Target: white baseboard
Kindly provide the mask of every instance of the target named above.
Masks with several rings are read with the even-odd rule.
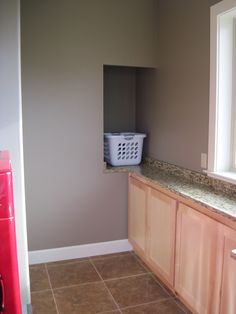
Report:
[[[122,240],[118,240],[106,242],[94,243],[82,245],[66,247],[56,248],[43,250],[29,251],[29,265],[58,261],[86,257],[99,255],[115,253],[124,252],[132,250],[132,246],[126,238]]]

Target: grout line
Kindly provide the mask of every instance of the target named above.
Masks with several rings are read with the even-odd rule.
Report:
[[[97,281],[87,282],[86,283],[76,284],[67,286],[63,286],[55,288],[53,288],[54,291],[57,290],[65,289],[70,288],[82,286],[84,286],[88,285],[101,283],[101,280]]]
[[[151,273],[144,273],[140,274],[132,275],[128,276],[115,278],[113,278],[108,279],[104,280],[100,278],[102,278],[99,273],[99,278],[101,279],[102,280],[89,282],[77,284],[67,286],[63,286],[55,288],[53,288],[53,290],[57,290],[69,288],[80,286],[82,286],[96,283],[107,282],[115,280],[120,280],[128,278],[136,277],[138,276],[151,275]]]
[[[136,255],[134,251],[131,251],[131,254],[134,256],[141,266],[143,266],[147,271],[148,269],[148,273],[151,274],[152,277],[155,281],[172,299],[183,312],[186,313],[186,312],[181,306],[181,305],[176,302],[176,294],[175,296],[174,292],[172,296],[167,288],[165,288],[165,286],[161,283],[163,282],[159,282],[156,277],[154,273],[149,271],[151,270],[147,268],[146,265],[141,263],[141,259]]]
[[[117,310],[121,313],[122,313],[117,302],[116,301],[113,296],[106,284],[99,272],[96,267],[91,258],[90,261],[90,262],[94,268],[100,278],[104,285],[108,293],[112,299],[117,308]]]
[[[43,292],[47,291],[51,291],[51,288],[47,289],[39,290],[35,291],[31,291],[30,294],[42,293]]]
[[[49,283],[51,290],[52,294],[56,309],[57,313],[58,314],[59,314],[59,312],[55,297],[52,287],[51,281],[50,278],[47,267],[46,263],[45,266],[45,268],[49,282]]]
[[[29,270],[33,269],[34,268],[42,267],[43,268],[45,264],[46,263],[39,263],[37,264],[32,264],[30,265],[29,263]]]
[[[44,263],[48,266],[46,267],[57,267],[61,266],[74,264],[79,263],[89,262],[89,259],[88,258],[84,260],[78,260],[80,259],[76,260],[72,261],[72,259],[69,263],[69,260],[54,262]],[[55,265],[52,264],[56,263],[55,264]]]
[[[99,314],[103,314],[115,312],[117,311],[122,314],[122,310],[128,309],[151,304],[155,304],[161,302],[166,301],[171,299],[176,305],[179,309],[183,311],[183,313],[188,314],[184,308],[183,309],[177,300],[175,295],[172,296],[168,290],[162,284],[150,270],[142,263],[133,251],[129,251],[135,258],[138,262],[144,269],[146,272],[139,274],[121,277],[106,279],[104,280],[96,267],[94,263],[95,260],[112,258],[113,256],[96,258],[90,257],[85,260],[61,263],[59,264],[61,265],[78,263],[79,262],[90,262],[93,267],[98,275],[101,281],[90,282],[79,284],[62,287],[52,289],[52,286],[48,270],[48,266],[50,267],[59,266],[57,265],[48,265],[48,263],[42,264],[40,265],[44,265],[49,282],[50,289],[41,290],[37,291],[32,291],[31,294],[39,293],[45,291],[51,291],[56,308],[57,314],[59,314],[59,312],[54,293],[53,291],[56,290],[64,289],[78,286],[82,286],[97,283],[103,283],[107,291],[114,303],[117,308],[113,310],[102,312],[97,313]],[[158,285],[170,296],[159,300],[155,300],[150,302],[132,305],[121,308],[115,300],[106,283],[110,281],[123,279],[141,276],[147,275],[151,276]],[[126,253],[128,252],[123,252]]]
[[[136,277],[140,276],[151,275],[151,273],[143,272],[145,273],[131,275],[127,276],[119,277],[111,278],[102,280],[106,282],[107,282],[115,280],[120,280],[128,278]]]
[[[120,308],[122,309],[120,310],[125,310],[127,309],[134,308],[146,305],[156,304],[170,300],[166,298],[162,298],[164,299],[156,300],[144,303],[132,305]]]
[[[116,258],[120,256],[129,255],[131,254],[132,256],[132,251],[126,251],[124,252],[114,253],[101,255],[93,256],[88,257],[89,260],[98,260],[105,259]]]
[[[48,266],[46,267],[52,267],[64,265],[77,263],[88,262],[91,260],[97,260],[108,259],[113,258],[119,256],[123,256],[129,253],[132,254],[132,251],[126,251],[124,252],[114,253],[95,256],[90,256],[82,258],[67,260],[63,260],[52,262],[43,263],[30,265],[30,267],[36,267],[45,264]]]

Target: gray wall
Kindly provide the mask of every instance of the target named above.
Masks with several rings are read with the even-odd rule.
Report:
[[[152,133],[151,131],[155,130],[156,124],[158,106],[157,99],[157,81],[156,76],[157,78],[158,69],[147,69],[141,68],[143,69],[137,69],[136,74],[136,113],[135,111],[136,117],[136,132],[147,133],[147,137],[144,140],[143,152],[143,156],[150,156],[150,149],[151,145],[159,145],[152,141]]]
[[[209,79],[209,65],[210,43],[209,39],[210,25],[210,12],[209,5],[219,1],[193,0],[158,0],[158,15],[157,22],[159,34],[158,36],[159,50],[158,60],[159,64],[157,73],[150,73],[142,83],[146,85],[146,93],[141,97],[136,97],[139,99],[137,107],[137,127],[147,132],[149,136],[146,142],[146,152],[149,156],[191,169],[196,170],[200,170],[200,156],[201,152],[207,153],[208,137]],[[151,87],[156,85],[156,89]]]
[[[104,66],[104,132],[135,132],[136,120],[135,122],[136,100],[136,67],[126,67],[108,66]]]
[[[103,64],[156,67],[157,63],[156,0],[57,0],[22,0],[22,60],[23,106],[25,160],[26,190],[29,250],[44,249],[127,238],[127,176],[123,174],[103,174]]]
[[[25,200],[24,189],[23,149],[22,136],[21,88],[20,69],[20,0],[1,0],[0,3],[0,150],[9,150],[11,155],[12,168],[13,172],[14,201],[15,209],[15,216],[17,240],[19,271],[23,313],[26,313],[26,304],[30,303],[29,286],[28,255],[27,245],[26,222]]]

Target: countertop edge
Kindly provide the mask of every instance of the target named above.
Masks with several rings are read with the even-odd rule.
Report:
[[[179,196],[184,200],[188,200],[192,202],[205,208],[210,211],[220,215],[221,216],[223,216],[233,222],[236,222],[236,217],[226,212],[206,203],[195,198],[175,190],[167,185],[162,184],[159,182],[155,180],[153,180],[141,174],[129,171],[130,175],[142,179],[146,184],[151,183],[152,187],[160,188],[164,190],[163,192],[166,193],[170,192],[171,194]],[[236,224],[235,226],[235,231],[236,229]]]
[[[203,201],[186,194],[174,188],[155,179],[153,179],[141,173],[141,166],[129,166],[113,167],[109,168],[104,166],[104,173],[126,173],[131,176],[139,178],[147,184],[151,184],[153,188],[154,187],[165,190],[161,192],[173,194],[173,198],[175,196],[182,198],[181,202],[188,201],[193,202],[193,208],[195,203],[197,207],[198,206],[205,208],[201,212],[222,223],[236,230],[236,216],[232,215],[225,210],[224,209],[220,209],[216,206],[214,206]],[[195,209],[199,211],[198,207]],[[213,215],[215,217],[212,217],[212,213]]]

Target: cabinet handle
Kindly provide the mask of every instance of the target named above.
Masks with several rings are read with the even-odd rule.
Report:
[[[233,249],[231,252],[231,257],[236,260],[236,249]]]

